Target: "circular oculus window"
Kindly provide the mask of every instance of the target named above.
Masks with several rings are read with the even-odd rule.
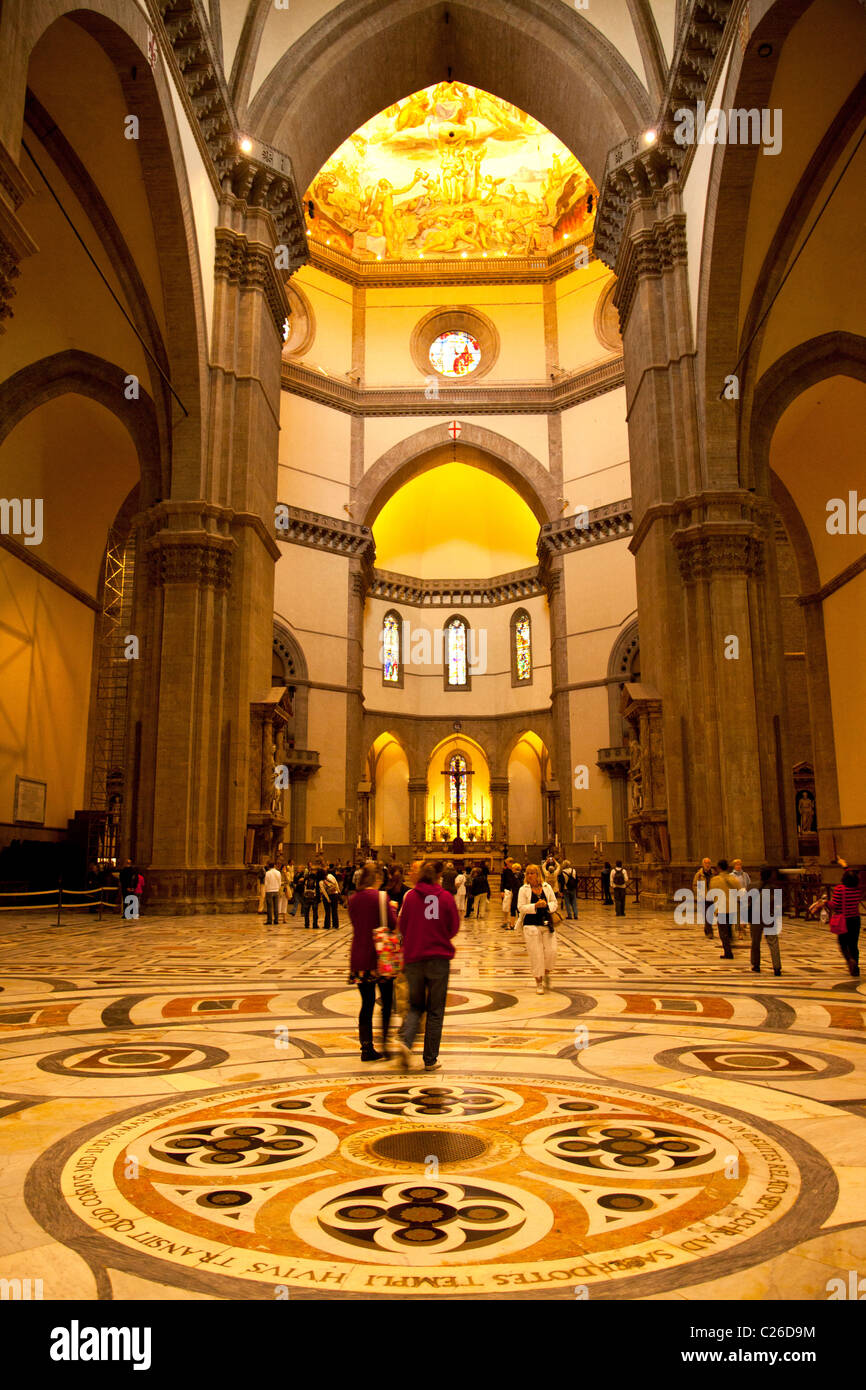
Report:
[[[429,348],[429,361],[436,371],[445,376],[454,378],[466,376],[476,370],[481,360],[481,348],[476,338],[468,332],[460,330],[449,330],[436,337]]]

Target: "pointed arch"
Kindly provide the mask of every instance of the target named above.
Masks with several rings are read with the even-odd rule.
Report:
[[[261,138],[291,152],[301,189],[306,186],[336,148],[368,119],[405,96],[441,80],[449,70],[462,81],[486,89],[534,115],[579,157],[599,187],[609,149],[651,121],[654,107],[641,80],[617,50],[587,18],[560,0],[521,0],[520,5],[489,0],[405,0],[343,0],[288,49],[261,84],[249,106],[248,124]],[[254,65],[254,57],[245,57],[235,74],[240,97],[242,73]],[[250,17],[250,45],[258,24],[258,15]]]
[[[549,472],[539,460],[519,445],[496,432],[480,426],[463,422],[461,441],[454,449],[455,460],[490,473],[504,481],[526,502],[541,525],[558,518],[561,512],[561,502]],[[388,500],[407,482],[441,462],[441,451],[447,439],[442,422],[409,436],[380,456],[366,471],[355,493],[352,508],[353,520],[370,527]]]

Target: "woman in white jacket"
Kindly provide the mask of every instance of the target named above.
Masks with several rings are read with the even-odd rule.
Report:
[[[558,906],[556,897],[550,885],[543,881],[538,865],[531,864],[526,867],[524,882],[519,891],[517,902],[518,925],[522,926],[530,961],[530,967],[536,979],[537,993],[542,995],[550,986],[550,973],[556,957],[556,938],[551,916]]]

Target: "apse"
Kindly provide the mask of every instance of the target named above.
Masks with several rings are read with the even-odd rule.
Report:
[[[424,579],[441,578],[485,578],[537,565],[538,522],[527,504],[512,488],[491,473],[458,461],[449,461],[432,468],[406,483],[383,507],[373,526],[377,568]]]

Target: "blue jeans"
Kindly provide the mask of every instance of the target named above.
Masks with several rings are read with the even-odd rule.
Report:
[[[265,894],[266,906],[266,925],[277,924],[278,920],[278,912],[279,892],[268,892]]]
[[[563,898],[567,918],[576,920],[578,915],[577,904],[577,893],[575,889],[564,893]]]
[[[400,1040],[411,1049],[416,1037],[422,1014],[427,1014],[424,1038],[423,1057],[425,1065],[430,1065],[438,1059],[444,1017],[451,960],[443,957],[435,957],[406,964],[404,969],[409,989],[409,1008],[399,1031]]]

